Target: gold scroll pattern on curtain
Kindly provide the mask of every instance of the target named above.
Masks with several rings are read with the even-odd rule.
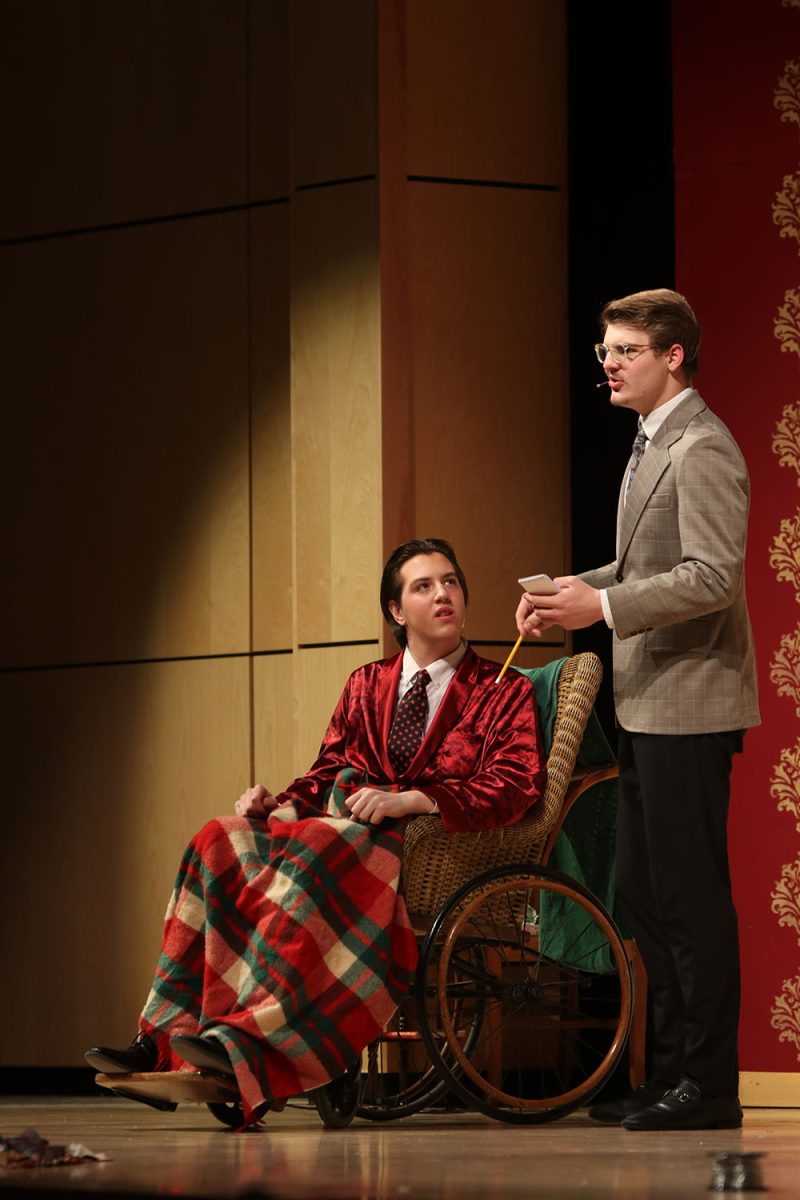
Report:
[[[779,581],[786,582],[793,588],[795,601],[800,605],[800,507],[782,521],[770,548],[770,563]],[[771,778],[770,793],[778,801],[777,808],[794,822],[795,833],[800,834],[800,736],[793,746],[782,749]],[[770,678],[780,696],[786,696],[795,704],[796,715],[800,718],[800,626],[800,622],[793,631],[782,636],[770,662]],[[784,865],[771,893],[771,908],[781,926],[800,941],[800,856],[799,852],[794,861]],[[779,1041],[792,1044],[800,1062],[800,978],[800,974],[784,981],[771,1009],[771,1027],[777,1031]],[[782,237],[800,254],[800,166],[796,172],[785,176],[772,208],[773,221]],[[772,448],[782,466],[793,472],[800,488],[800,404],[799,400],[784,407],[773,433]],[[783,351],[800,356],[800,288],[787,290],[774,320],[774,333]],[[800,61],[788,61],[775,89],[774,103],[781,120],[796,125],[800,135]],[[783,0],[783,6],[800,8],[800,0]]]

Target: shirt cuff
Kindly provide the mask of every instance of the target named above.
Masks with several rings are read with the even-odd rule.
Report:
[[[609,602],[607,596],[607,589],[600,589],[600,597],[604,618],[609,628],[613,630],[615,626]]]

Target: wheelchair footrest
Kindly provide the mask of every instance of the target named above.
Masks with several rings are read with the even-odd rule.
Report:
[[[139,1095],[152,1100],[170,1103],[194,1103],[205,1104],[235,1101],[239,1099],[239,1093],[234,1081],[201,1071],[173,1071],[169,1072],[118,1073],[114,1074],[98,1073],[95,1077],[96,1084],[113,1091],[133,1097]]]

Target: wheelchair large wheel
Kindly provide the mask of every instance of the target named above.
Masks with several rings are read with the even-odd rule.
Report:
[[[553,1120],[588,1102],[612,1073],[625,1047],[632,1014],[632,978],[624,941],[610,916],[589,890],[548,867],[500,867],[487,872],[458,890],[439,912],[422,947],[419,980],[435,972],[437,987],[435,1011],[427,1007],[421,1027],[428,1053],[439,1076],[468,1107],[511,1123],[539,1123]],[[471,1015],[480,1014],[477,1035]]]
[[[368,1047],[363,1096],[357,1115],[368,1120],[387,1121],[402,1118],[443,1103],[450,1092],[449,1082],[442,1077],[428,1054],[422,1032],[423,1024],[436,1031],[437,975],[435,956],[431,954],[425,962],[420,956],[413,993],[405,997],[378,1039]],[[462,1043],[469,1054],[479,1035],[483,1009],[480,1004],[470,1004],[467,1028],[462,1029]],[[439,1055],[455,1073],[458,1067],[440,1034],[433,1032],[428,1035],[439,1040]],[[457,1011],[453,1008],[453,1018],[458,1020]]]

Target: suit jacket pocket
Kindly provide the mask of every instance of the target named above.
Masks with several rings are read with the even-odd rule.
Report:
[[[645,505],[645,511],[654,509],[665,510],[671,509],[674,505],[674,494],[671,492],[654,492],[649,498]]]
[[[706,659],[714,639],[714,631],[717,624],[717,613],[712,613],[705,616],[646,631],[642,635],[646,653],[652,656],[682,657]]]

